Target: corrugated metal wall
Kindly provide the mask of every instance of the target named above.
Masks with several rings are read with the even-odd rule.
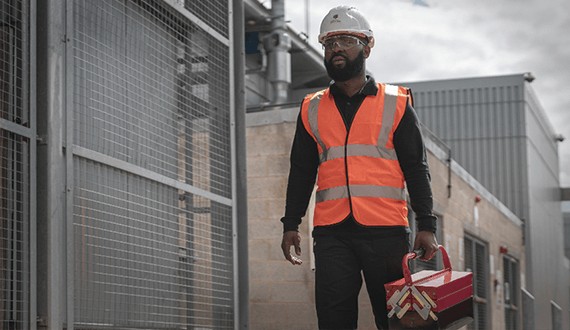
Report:
[[[232,193],[230,103],[229,5],[227,1],[216,1],[209,5],[187,0],[186,8],[160,1],[73,0],[73,58],[69,64],[73,67],[73,150],[74,196],[73,200],[74,282],[74,320],[76,328],[118,327],[123,328],[178,328],[230,329],[234,327],[234,287],[232,225]]]
[[[35,167],[35,118],[31,94],[31,54],[30,41],[33,24],[29,20],[32,1],[15,1],[1,0],[0,5],[0,329],[24,329],[30,327],[30,310],[34,295],[32,286],[34,273],[34,242],[32,232],[35,228],[35,219],[32,212],[35,192],[31,174]]]
[[[506,84],[499,84],[491,79],[482,79],[476,82],[448,81],[444,84],[432,83],[416,83],[404,84],[412,88],[415,107],[421,122],[425,125],[451,148],[453,158],[491,192],[521,218],[528,218],[528,206],[526,200],[527,191],[525,182],[526,168],[517,165],[526,163],[526,142],[523,105],[524,90],[521,79],[509,79]]]

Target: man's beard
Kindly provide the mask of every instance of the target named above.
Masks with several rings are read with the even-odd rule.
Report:
[[[357,76],[362,72],[364,65],[364,53],[362,49],[358,56],[351,62],[346,56],[339,54],[333,54],[330,61],[324,60],[324,64],[326,68],[328,74],[330,78],[337,82],[343,82],[351,79]],[[337,68],[331,63],[333,58],[338,55],[341,56],[346,60],[345,66],[342,68]]]

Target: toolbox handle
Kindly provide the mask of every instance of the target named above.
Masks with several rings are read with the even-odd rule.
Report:
[[[406,285],[411,286],[412,284],[412,280],[411,273],[409,269],[409,261],[418,257],[421,257],[425,251],[422,249],[417,250],[412,251],[414,252],[407,253],[404,257],[402,261],[403,274],[405,279]],[[448,254],[444,247],[442,245],[438,245],[438,248],[441,252],[444,266],[444,270],[451,271],[452,269]]]

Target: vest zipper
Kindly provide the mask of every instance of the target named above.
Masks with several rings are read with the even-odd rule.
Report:
[[[353,209],[351,195],[349,182],[348,161],[348,157],[347,148],[350,130],[352,125],[349,126],[347,121],[342,111],[341,112],[337,105],[337,110],[338,110],[345,125],[346,129],[346,135],[344,147],[344,160],[345,166],[346,180],[346,184],[349,204],[350,214],[354,216],[353,213]],[[352,122],[353,122],[356,116],[356,111],[355,113]]]
[[[354,217],[352,200],[349,182],[348,161],[348,154],[347,149],[349,136],[352,125],[358,113],[358,111],[364,102],[364,98],[356,107],[350,124],[349,126],[344,114],[340,109],[337,103],[336,105],[336,100],[334,100],[337,110],[340,114],[346,128],[346,133],[344,153],[344,158],[346,178],[346,183],[349,205],[350,214],[348,215],[352,215],[356,224],[361,225]],[[359,92],[360,93],[362,92],[362,88]]]
[[[344,160],[345,163],[346,181],[348,196],[349,206],[350,210],[350,214],[353,214],[353,210],[349,180],[348,161],[347,153],[347,149],[349,133],[350,129],[348,130],[347,131],[347,135],[345,141]]]

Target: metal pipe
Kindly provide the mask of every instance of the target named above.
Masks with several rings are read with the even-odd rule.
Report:
[[[290,37],[286,30],[284,0],[272,0],[272,6],[271,10],[272,14],[271,31],[264,39],[264,46],[268,54],[268,79],[272,86],[273,93],[272,100],[272,104],[279,104],[286,103],[289,95],[289,86],[291,82],[291,56],[289,52],[292,42]]]
[[[237,322],[234,326],[235,329],[249,329],[249,282],[248,259],[248,235],[247,192],[246,147],[246,128],[245,117],[246,113],[245,90],[245,37],[244,14],[244,5],[242,0],[233,0],[233,40],[234,106],[235,134],[234,138],[235,148],[235,181],[234,200],[236,221],[237,257],[238,284],[235,290],[239,290],[238,295],[238,312]]]
[[[305,31],[307,39],[308,40],[310,40],[310,0],[305,0]]]

